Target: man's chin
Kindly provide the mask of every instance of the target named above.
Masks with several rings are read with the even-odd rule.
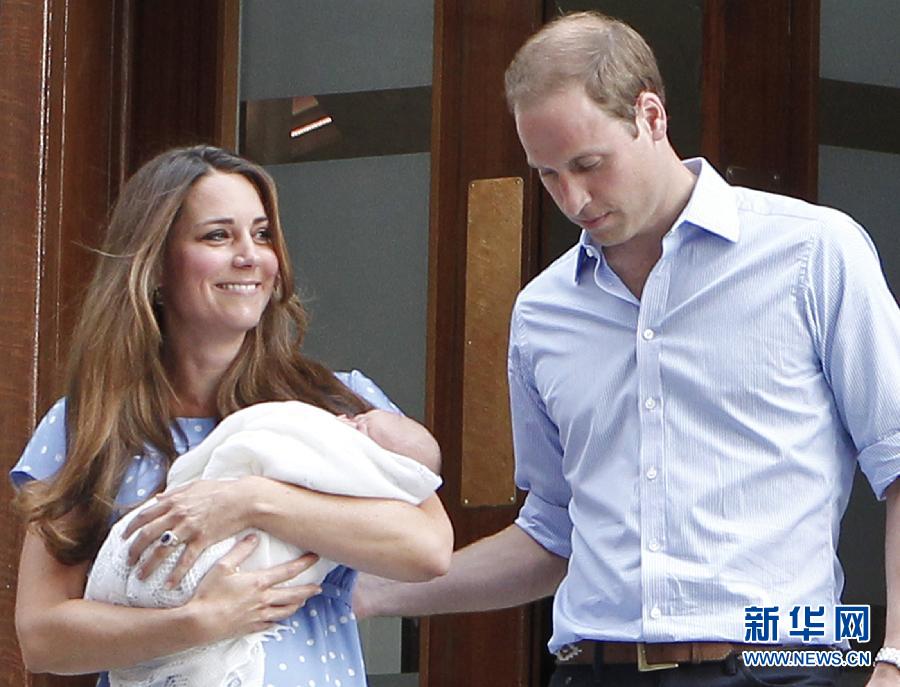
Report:
[[[606,227],[602,229],[586,230],[593,244],[601,248],[610,248],[622,244],[627,240],[627,237],[622,236],[621,232],[616,230],[616,228]]]

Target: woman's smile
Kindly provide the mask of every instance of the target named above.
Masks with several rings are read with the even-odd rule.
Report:
[[[261,288],[261,282],[227,282],[225,283],[216,284],[216,288],[225,291],[234,293],[240,295],[252,295],[258,292]]]

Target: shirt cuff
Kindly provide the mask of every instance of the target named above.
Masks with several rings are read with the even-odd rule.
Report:
[[[516,520],[515,524],[544,548],[556,555],[565,558],[569,558],[571,554],[571,533],[572,527],[567,507],[557,505],[544,500],[532,492],[529,492]]]
[[[886,491],[890,486],[900,475],[900,432],[897,432],[862,450],[858,456],[858,461],[863,472],[866,476],[878,500],[884,500]]]

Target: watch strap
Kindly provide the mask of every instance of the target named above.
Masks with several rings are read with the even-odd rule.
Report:
[[[876,663],[881,662],[889,663],[899,668],[900,668],[900,649],[888,646],[884,646],[877,653],[874,660]]]

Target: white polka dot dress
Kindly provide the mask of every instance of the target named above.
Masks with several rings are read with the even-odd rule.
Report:
[[[280,632],[281,641],[270,639],[263,644],[266,655],[265,683],[278,687],[294,687],[298,685],[336,685],[338,681],[348,687],[364,687],[366,683],[359,638],[355,622],[348,623],[344,632],[331,632],[329,628],[340,616],[351,612],[345,601],[350,598],[355,572],[341,565],[329,575],[322,586],[323,593],[311,599],[289,620],[289,628]]]
[[[263,642],[266,658],[264,684],[268,687],[365,687],[366,679],[357,627],[350,603],[356,572],[340,565],[322,582],[323,593],[311,599],[281,626],[278,636]],[[56,473],[64,462],[66,453],[65,399],[60,399],[45,416],[10,475],[13,484],[19,486],[33,479],[46,479]],[[119,511],[116,516],[145,500],[165,477],[165,462],[154,450],[148,449],[144,454],[132,456],[116,500]],[[178,454],[197,446],[216,425],[211,418],[179,418],[172,432]],[[397,408],[371,380],[356,370],[349,373],[335,373],[342,382],[374,406],[398,412]],[[104,673],[97,685],[108,687],[108,681]]]

